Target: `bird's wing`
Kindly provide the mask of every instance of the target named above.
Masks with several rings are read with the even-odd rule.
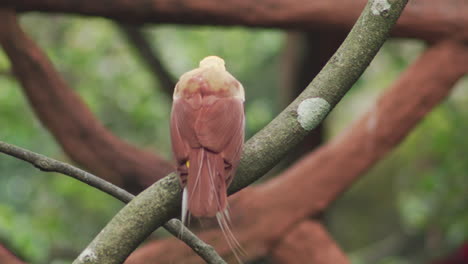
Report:
[[[244,130],[245,122],[243,102],[240,99],[231,97],[217,98],[209,102],[210,98],[207,98],[200,111],[197,119],[195,123],[195,128],[197,139],[201,146],[215,153],[219,153],[225,161],[226,168],[228,172],[226,176],[232,177],[231,169],[233,172],[238,164],[242,149],[244,138]],[[231,179],[226,179],[229,185]]]
[[[202,147],[214,153],[221,155],[225,162],[227,170],[234,170],[237,166],[241,153],[244,137],[244,126],[245,120],[244,116],[243,103],[240,99],[229,97],[220,98],[210,96],[201,98],[188,100],[183,98],[176,99],[173,103],[171,118],[171,136],[173,151],[179,166],[184,166],[189,157],[190,150]],[[227,174],[232,177],[231,173]],[[231,179],[227,179],[229,183]]]

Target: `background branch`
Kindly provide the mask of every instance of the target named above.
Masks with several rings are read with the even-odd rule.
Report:
[[[0,43],[10,60],[12,69],[17,78],[21,82],[23,90],[36,114],[43,124],[51,132],[70,158],[90,171],[132,192],[137,193],[174,169],[172,164],[153,154],[140,150],[116,137],[98,121],[78,95],[67,85],[39,47],[21,30],[14,13],[7,10],[0,10]]]
[[[176,5],[163,0],[136,0],[132,1],[118,0],[112,1],[112,8],[105,2],[90,0],[82,0],[78,2],[71,0],[0,0],[0,5],[13,7],[20,11],[37,11],[66,13],[101,16],[132,23],[163,23],[213,25],[239,25],[253,27],[270,27],[305,30],[348,31],[357,19],[367,0],[318,0],[305,2],[301,0],[268,0],[256,1],[242,0],[225,2],[221,6],[217,0],[185,0]],[[455,0],[412,0],[393,30],[393,37],[416,38],[426,40],[435,40],[457,35],[466,39],[468,35],[468,6],[465,1]]]
[[[120,29],[128,39],[129,43],[131,43],[140,57],[145,63],[153,74],[153,75],[159,82],[161,90],[170,98],[172,97],[173,90],[176,84],[176,82],[169,72],[168,72],[159,58],[156,51],[152,48],[151,44],[139,26],[121,23],[117,23]]]
[[[404,8],[406,0],[394,1],[389,8],[379,9],[372,5],[373,1],[369,2],[356,24],[342,45],[329,62],[298,98],[267,126],[246,143],[243,157],[237,175],[230,189],[230,193],[237,191],[247,186],[260,177],[271,168],[296,144],[312,129],[319,124],[363,72],[384,42],[391,28]],[[86,259],[91,263],[121,263],[151,232],[176,215],[180,206],[180,189],[175,173],[163,178],[141,193],[117,214],[82,253],[81,258],[75,260],[75,264],[82,263],[82,259]]]

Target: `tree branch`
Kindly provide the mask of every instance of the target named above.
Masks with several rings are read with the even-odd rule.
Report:
[[[406,1],[402,0],[393,1],[390,6],[381,6],[375,0],[369,2],[359,19],[342,45],[329,62],[298,98],[267,126],[246,143],[242,159],[236,176],[228,192],[233,193],[247,186],[256,180],[275,165],[279,160],[311,130],[317,126],[348,90],[366,68],[385,40],[391,28],[404,8]],[[83,263],[84,258],[90,263],[122,263],[133,250],[155,229],[176,215],[180,208],[180,189],[176,174],[172,174],[160,180],[141,193],[119,212],[98,235],[84,251],[79,259],[75,260],[75,264]]]
[[[464,44],[448,41],[436,45],[425,52],[417,61],[412,64],[366,114],[341,135],[309,154],[279,176],[263,184],[245,189],[230,200],[232,222],[236,236],[248,254],[250,260],[266,255],[276,245],[301,221],[324,210],[332,201],[375,164],[400,143],[418,122],[448,95],[455,83],[468,72],[468,49]],[[128,264],[139,264],[141,259],[148,261],[162,261],[169,260],[173,263],[199,263],[195,259],[186,257],[187,253],[183,248],[174,248],[175,242],[171,239],[151,242],[140,248],[129,257]],[[215,247],[218,253],[226,260],[232,254],[222,241],[216,239],[223,234],[215,229],[198,234],[202,239]],[[251,223],[256,223],[254,227]]]
[[[69,176],[100,190],[116,198],[125,203],[130,202],[135,196],[122,189],[98,177],[87,172],[65,163],[25,149],[0,141],[0,152],[17,158],[27,162],[33,165],[40,170],[48,172],[57,172],[67,176]],[[225,263],[224,261],[211,246],[205,243],[198,238],[189,230],[183,227],[182,223],[178,219],[173,219],[164,224],[164,228],[168,230],[173,235],[177,237],[188,245],[208,263]],[[0,259],[1,261],[2,249],[0,244]]]
[[[49,130],[72,160],[98,175],[116,184],[136,193],[173,170],[173,165],[159,157],[148,152],[142,151],[116,137],[97,120],[78,95],[73,92],[37,45],[21,30],[14,13],[6,10],[0,10],[0,43],[11,61],[12,70],[22,85],[23,90],[36,114],[42,122]]]
[[[128,40],[135,48],[137,52],[156,78],[158,79],[162,91],[171,98],[176,82],[169,72],[166,70],[158,56],[157,56],[150,43],[147,39],[144,33],[138,26],[127,24],[122,23],[118,23],[120,30],[124,33]]]
[[[174,5],[171,1],[157,0],[134,0],[130,2],[123,0],[114,0],[111,7],[106,1],[83,0],[79,1],[67,0],[0,0],[0,5],[13,7],[20,11],[38,11],[67,13],[107,17],[121,21],[136,23],[157,23],[211,25],[239,25],[243,26],[294,29],[302,30],[349,31],[365,5],[366,0],[318,0],[305,2],[301,0],[273,0],[251,1],[247,0],[225,1],[221,6],[217,0],[183,0]],[[458,35],[466,39],[468,35],[468,7],[464,0],[412,0],[393,30],[393,37],[416,38],[427,40],[435,40]]]

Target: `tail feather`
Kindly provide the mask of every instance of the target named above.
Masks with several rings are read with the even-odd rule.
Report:
[[[246,255],[244,250],[238,241],[235,237],[231,229],[228,213],[226,209],[225,211],[219,212],[216,215],[217,220],[224,237],[225,237],[226,241],[228,244],[238,262],[239,263],[243,263],[240,257],[242,255]]]
[[[193,149],[190,156],[192,160],[188,169],[189,176],[187,180],[188,210],[192,215],[199,217],[211,217],[215,216],[217,212],[222,211],[226,208],[227,200],[224,164],[223,159],[220,154],[214,153],[202,148]]]
[[[187,217],[188,213],[188,194],[187,187],[185,187],[183,188],[182,203],[182,207],[181,220],[184,225],[186,224]]]

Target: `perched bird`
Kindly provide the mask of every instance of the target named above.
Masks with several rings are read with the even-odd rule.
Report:
[[[245,120],[243,103],[245,99],[243,86],[225,68],[224,60],[216,56],[210,56],[205,58],[200,62],[199,67],[184,74],[180,78],[174,90],[171,118],[171,141],[181,185],[183,189],[182,214],[182,222],[186,223],[186,219],[189,214],[198,217],[216,217],[229,245],[234,249],[240,247],[229,228],[229,215],[227,209],[227,188],[232,181],[239,162],[244,140],[244,132]]]

